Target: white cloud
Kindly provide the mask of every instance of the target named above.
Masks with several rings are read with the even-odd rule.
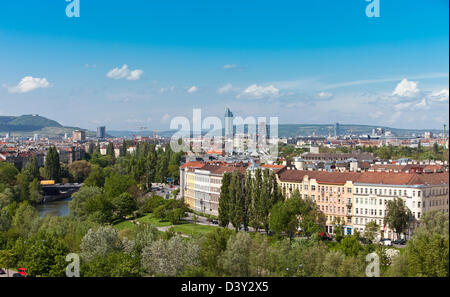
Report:
[[[415,104],[414,104],[413,108],[416,109],[429,109],[430,107],[426,99],[427,98],[423,98],[421,101]]]
[[[280,92],[279,93],[280,90],[272,85],[267,86],[263,86],[255,84],[251,85],[247,88],[239,95],[236,97],[240,98],[241,96],[248,97],[256,98],[267,97],[275,97],[279,96]]]
[[[131,71],[129,75],[125,78],[128,80],[136,80],[140,79],[140,77],[143,73],[143,71],[138,69],[136,70]]]
[[[109,78],[119,80],[117,79],[122,79],[124,78],[128,80],[138,80],[143,73],[143,71],[139,69],[134,70],[130,70],[126,64],[122,64],[124,65],[120,68],[117,67],[109,71],[106,76]]]
[[[167,113],[163,115],[161,119],[161,123],[168,123],[171,118],[171,116]]]
[[[421,93],[418,87],[418,83],[413,81],[409,81],[405,78],[401,80],[401,81],[396,87],[392,95],[396,96],[405,97],[414,97]]]
[[[31,76],[26,76],[19,82],[17,86],[11,87],[8,88],[9,93],[26,93],[39,88],[46,88],[50,86],[50,85],[46,78],[34,78]]]
[[[186,91],[189,93],[194,93],[198,91],[198,88],[195,86],[193,86]]]
[[[332,93],[321,91],[323,92],[319,92],[317,95],[317,97],[321,98],[322,99],[327,99],[332,97],[333,95]]]
[[[444,102],[449,100],[449,89],[444,89],[442,90],[437,92],[433,92],[430,96],[430,100],[440,102]]]
[[[233,90],[232,84],[229,83],[227,84],[222,87],[218,89],[218,93],[223,94],[229,92]]]
[[[223,69],[232,69],[237,68],[237,65],[235,64],[227,64],[223,66]]]

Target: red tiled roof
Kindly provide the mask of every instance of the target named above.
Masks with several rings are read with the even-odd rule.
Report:
[[[281,169],[285,167],[284,165],[269,164],[265,164],[260,166],[263,168],[268,168],[277,169]]]
[[[278,175],[279,179],[284,182],[299,182],[303,180],[304,176],[308,176],[311,179],[316,179],[318,183],[337,184],[345,184],[345,182],[350,181],[354,183],[379,184],[398,185],[431,185],[448,184],[449,176],[449,172],[433,173],[406,173],[384,172],[360,172],[362,173],[344,172],[307,171],[297,170],[279,170]]]
[[[204,162],[198,161],[191,161],[193,162],[188,162],[184,164],[181,166],[179,167],[182,168],[201,168],[206,165]]]

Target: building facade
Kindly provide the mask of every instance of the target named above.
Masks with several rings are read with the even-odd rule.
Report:
[[[343,225],[345,234],[352,234],[356,231],[364,233],[366,224],[372,221],[379,225],[384,237],[395,238],[396,234],[384,224],[384,218],[386,214],[387,203],[397,198],[401,198],[412,214],[411,223],[411,230],[406,231],[410,234],[419,222],[422,215],[427,211],[436,210],[449,213],[449,201],[448,172],[419,173],[369,172],[352,173],[348,172],[336,172],[293,170],[282,169],[277,173],[279,184],[288,199],[296,189],[300,192],[300,197],[304,199],[309,198],[315,202],[318,208],[326,216],[326,232],[334,233],[336,225]]]

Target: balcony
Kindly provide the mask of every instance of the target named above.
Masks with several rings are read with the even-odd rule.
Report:
[[[347,201],[346,204],[346,206],[351,208],[352,206],[352,202],[351,201]]]

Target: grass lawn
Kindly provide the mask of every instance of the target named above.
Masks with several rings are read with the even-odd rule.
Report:
[[[188,223],[183,223],[178,225],[174,225],[173,228],[175,232],[181,232],[187,235],[200,234],[205,234],[211,232],[219,227],[213,226],[203,225]],[[152,213],[151,213],[137,219],[136,220],[142,223],[149,223],[157,227],[163,227],[173,225],[169,222],[160,222],[159,219],[155,218]],[[130,229],[134,229],[137,225],[136,225],[129,220],[123,221],[116,224],[114,226],[116,229],[121,230],[126,228]]]
[[[169,226],[172,224],[169,222],[161,222],[157,219],[153,217],[153,213],[152,215],[151,213],[137,219],[136,220],[142,223],[145,222],[145,223],[149,223],[157,227]],[[136,227],[136,225],[129,220],[126,220],[113,225],[115,226],[114,227],[119,230],[121,230],[127,228],[132,229]]]
[[[150,213],[138,219],[136,219],[140,222],[150,223],[154,225],[155,226],[159,227],[170,226],[171,224],[171,223],[167,221],[168,222],[160,222],[159,219],[155,218],[154,218],[152,213]]]
[[[175,232],[181,232],[187,235],[200,234],[205,234],[213,231],[219,227],[213,226],[203,225],[187,223],[187,224],[174,225],[173,228]]]
[[[122,221],[122,222],[115,224],[114,223],[114,228],[115,228],[119,230],[126,229],[126,228],[131,229],[133,229],[136,225],[130,221]]]

